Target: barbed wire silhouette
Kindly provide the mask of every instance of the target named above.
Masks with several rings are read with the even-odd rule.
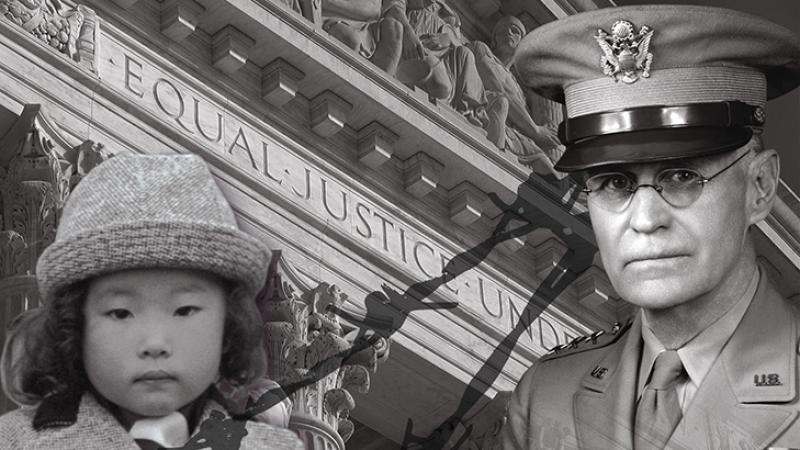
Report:
[[[594,244],[535,205],[529,193],[538,190],[534,173],[518,187],[516,198],[506,205],[495,192],[487,195],[501,211],[501,216],[491,235],[480,243],[456,255],[446,263],[440,276],[417,282],[401,293],[383,283],[382,289],[371,292],[365,299],[366,313],[363,318],[331,305],[326,309],[355,325],[359,330],[351,346],[316,363],[302,378],[267,391],[248,407],[245,413],[231,416],[213,415],[201,424],[199,432],[181,449],[237,450],[246,434],[246,422],[288,398],[300,389],[312,385],[347,363],[348,358],[370,347],[382,339],[387,339],[400,329],[411,312],[421,310],[452,309],[459,305],[454,302],[425,302],[428,298],[442,286],[482,263],[499,244],[513,238],[524,236],[537,229],[548,229],[567,245],[567,251],[530,296],[514,327],[496,347],[468,385],[455,411],[448,417],[428,436],[416,436],[413,432],[414,424],[412,419],[407,419],[402,448],[418,448],[426,450],[444,449],[462,418],[486,394],[486,388],[497,378],[521,336],[538,316],[585,270],[591,265],[596,249]],[[560,189],[558,205],[565,211],[571,212],[580,192],[576,184],[565,180],[550,184]],[[448,445],[450,449],[456,450],[469,439],[473,429],[470,425],[456,442]],[[587,214],[573,215],[576,224],[583,223]],[[514,220],[523,223],[515,228],[508,228]]]
[[[497,379],[519,339],[537,317],[584,271],[591,265],[597,249],[593,243],[543,211],[530,200],[527,189],[535,189],[534,173],[518,189],[516,199],[510,204],[506,204],[495,194],[489,194],[490,199],[504,212],[491,238],[481,244],[488,247],[482,250],[487,253],[494,247],[489,246],[536,229],[548,229],[567,245],[567,250],[531,295],[513,328],[495,348],[468,385],[455,411],[427,436],[416,436],[413,432],[413,420],[408,419],[401,448],[418,448],[426,450],[439,450],[445,448],[462,419],[486,393],[486,389]],[[579,193],[577,186],[572,182],[563,194],[569,198],[562,206],[567,210],[571,210]],[[449,444],[448,449],[459,449],[470,437],[473,429],[470,425],[455,443]],[[527,225],[507,232],[501,231],[514,219],[522,221]],[[459,267],[458,257],[451,261],[455,276],[464,272],[469,265]],[[576,221],[581,220],[582,216],[575,216]]]

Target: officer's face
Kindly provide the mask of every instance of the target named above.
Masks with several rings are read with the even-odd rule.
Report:
[[[705,185],[700,196],[689,206],[678,208],[669,204],[651,187],[640,187],[623,211],[613,212],[600,206],[591,193],[588,198],[589,209],[600,253],[607,273],[614,287],[624,300],[648,309],[658,309],[677,305],[714,292],[735,276],[740,276],[742,271],[746,233],[752,214],[747,207],[746,193],[747,165],[750,157],[746,157]],[[694,169],[704,176],[708,177],[727,165],[745,151],[741,150],[716,157],[690,159],[675,163],[654,163],[605,167],[601,171],[611,170],[627,172],[639,183],[653,183],[655,175],[663,169],[677,166]]]

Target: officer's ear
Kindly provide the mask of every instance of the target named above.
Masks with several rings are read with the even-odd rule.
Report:
[[[748,169],[748,178],[747,205],[750,211],[749,218],[751,225],[759,222],[767,217],[771,210],[776,196],[779,183],[780,169],[780,159],[778,153],[772,149],[766,149],[755,153],[755,157],[751,160]]]

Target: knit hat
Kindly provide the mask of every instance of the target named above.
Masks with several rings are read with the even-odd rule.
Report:
[[[36,274],[42,301],[48,303],[70,285],[99,275],[127,269],[166,268],[203,270],[239,284],[255,295],[264,283],[271,253],[262,242],[239,230],[232,210],[202,159],[194,155],[123,155],[111,158],[94,168],[75,188],[65,205],[54,242],[44,250],[37,263]]]

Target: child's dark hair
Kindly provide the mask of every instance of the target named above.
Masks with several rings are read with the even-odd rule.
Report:
[[[20,405],[34,405],[47,396],[74,390],[84,391],[91,386],[84,369],[82,347],[84,324],[83,308],[88,291],[88,281],[83,281],[73,285],[46,305],[25,312],[10,323],[4,347],[0,370],[4,389],[8,397]],[[232,283],[226,283],[227,300],[220,371],[221,377],[236,385],[245,385],[264,374],[266,364],[262,341],[263,333],[254,299],[241,287],[233,287]]]

